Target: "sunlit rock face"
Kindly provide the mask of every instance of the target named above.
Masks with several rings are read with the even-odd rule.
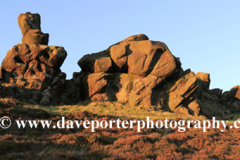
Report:
[[[67,53],[63,47],[57,46],[47,46],[48,42],[49,34],[45,34],[41,32],[40,22],[41,22],[39,13],[33,13],[27,12],[24,14],[20,14],[18,17],[18,23],[23,35],[22,40],[22,44],[18,44],[16,45],[8,51],[6,56],[3,61],[0,70],[1,70],[0,75],[1,80],[3,83],[7,83],[17,87],[13,93],[6,88],[4,88],[6,92],[4,96],[23,97],[28,98],[29,102],[38,103],[46,105],[53,104],[67,104],[79,100],[80,95],[80,89],[76,90],[77,87],[73,87],[74,83],[70,80],[66,80],[66,74],[62,72],[60,68],[64,61],[67,56]],[[73,90],[75,94],[70,96],[70,99],[68,95],[72,93]],[[72,91],[68,91],[67,88],[72,89]]]

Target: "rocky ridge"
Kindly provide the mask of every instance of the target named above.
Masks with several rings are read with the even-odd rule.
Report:
[[[196,74],[189,69],[185,70],[182,69],[180,59],[174,56],[163,42],[155,41],[151,41],[146,35],[142,34],[131,36],[113,45],[101,52],[85,55],[77,62],[82,71],[73,73],[73,78],[70,80],[66,80],[66,74],[61,72],[60,68],[66,58],[67,54],[63,47],[53,46],[47,46],[49,35],[41,32],[40,23],[40,15],[28,13],[18,15],[18,22],[23,35],[22,44],[15,45],[7,54],[3,61],[0,69],[1,91],[1,97],[11,96],[19,99],[23,99],[31,103],[46,105],[58,105],[73,104],[79,101],[89,100],[98,101],[116,101],[125,104],[129,104],[130,107],[140,106],[153,106],[158,110],[163,110],[170,111],[182,114],[188,114],[197,116],[201,114],[209,118],[215,116],[222,118],[231,118],[231,113],[235,113],[240,112],[240,86],[235,86],[229,91],[222,93],[222,89],[209,89],[210,83],[210,74],[198,72]]]

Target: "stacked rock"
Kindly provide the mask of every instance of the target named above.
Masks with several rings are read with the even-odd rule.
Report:
[[[29,92],[31,99],[36,99],[36,103],[49,104],[52,102],[56,102],[62,96],[56,96],[57,93],[59,95],[66,85],[66,73],[61,72],[60,68],[66,57],[67,53],[63,47],[55,46],[48,46],[48,41],[49,35],[41,32],[40,23],[40,15],[36,13],[37,14],[32,14],[28,11],[27,13],[18,15],[18,23],[23,35],[22,40],[22,44],[18,44],[8,51],[6,56],[3,61],[0,70],[0,78],[3,83],[9,83],[18,87],[23,88],[30,90],[36,90]],[[51,100],[51,99],[55,94],[55,99]]]
[[[22,31],[22,35],[23,35],[22,39],[22,43],[25,44],[42,44],[46,45],[48,44],[49,34],[45,33],[45,34],[41,32],[41,28],[40,25],[41,21],[40,20],[40,16],[38,13],[32,14],[29,12],[28,12],[24,14],[20,14],[18,17],[18,22],[19,26]]]
[[[67,54],[63,47],[53,46],[47,46],[48,40],[49,35],[41,33],[40,22],[40,15],[36,13],[37,14],[32,14],[28,11],[27,13],[18,15],[18,23],[23,35],[22,40],[23,44],[19,44],[15,45],[12,49],[7,52],[7,54],[2,63],[1,70],[1,76],[3,81],[14,84],[20,87],[31,89],[42,89],[46,88],[53,79],[58,76],[63,74],[60,69],[61,66],[65,59]]]

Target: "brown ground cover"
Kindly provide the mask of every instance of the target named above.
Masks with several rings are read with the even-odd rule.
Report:
[[[47,119],[52,120],[54,124],[60,119],[62,115],[55,113],[49,113],[43,110],[23,107],[15,100],[3,99],[0,103],[0,117],[5,116],[9,116],[12,120],[13,124],[8,130],[0,129],[0,155],[1,159],[56,159],[56,160],[63,159],[118,159],[191,159],[237,159],[240,155],[240,141],[239,130],[235,129],[228,129],[221,133],[219,129],[210,129],[203,133],[202,130],[191,128],[181,133],[176,129],[143,129],[141,133],[136,132],[136,126],[132,129],[119,129],[115,126],[111,129],[98,129],[93,134],[90,129],[79,128],[71,129],[30,129],[30,126],[23,129],[18,129],[13,120],[22,119],[30,120],[43,119]],[[70,120],[104,120],[115,119],[115,117],[106,115],[105,116],[92,113],[88,111],[77,111],[70,113],[65,113],[63,116]]]

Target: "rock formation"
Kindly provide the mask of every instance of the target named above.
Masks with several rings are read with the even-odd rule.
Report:
[[[223,118],[229,117],[230,113],[234,113],[240,111],[240,103],[239,99],[240,87],[236,86],[228,92],[222,93],[222,90],[218,89],[209,90],[210,82],[210,74],[199,72],[196,74],[189,69],[183,72],[179,58],[174,57],[164,42],[150,41],[148,37],[143,34],[131,36],[122,41],[111,46],[107,49],[98,53],[86,55],[78,61],[78,65],[83,69],[80,73],[75,73],[76,77],[73,79],[77,79],[81,85],[81,91],[83,100],[88,99],[99,101],[117,101],[123,103],[128,103],[130,107],[135,107],[139,105],[144,106],[148,106],[152,105],[159,109],[175,112],[181,114],[188,114],[197,116],[201,114],[210,117],[215,116]]]
[[[60,93],[67,88],[64,86],[71,86],[70,82],[66,81],[66,73],[61,72],[60,68],[66,57],[67,53],[63,47],[55,46],[48,46],[48,41],[49,35],[41,33],[40,22],[40,15],[27,12],[27,13],[19,15],[18,19],[18,23],[23,35],[22,40],[23,44],[19,44],[15,45],[12,49],[8,51],[6,56],[3,61],[0,70],[0,77],[3,82],[12,84],[13,85],[30,90],[29,92],[25,91],[33,102],[43,104],[47,104],[56,103],[60,99],[65,99],[59,97],[59,93]]]
[[[83,56],[78,62],[82,72],[74,72],[72,80],[66,80],[66,74],[61,72],[60,68],[66,58],[67,54],[63,47],[51,46],[47,46],[49,35],[41,32],[40,23],[40,15],[28,13],[18,15],[18,22],[23,35],[22,44],[15,45],[7,54],[2,63],[0,70],[1,87],[0,92],[1,96],[11,96],[28,100],[33,103],[47,105],[72,104],[80,100],[109,101],[117,101],[124,104],[129,104],[130,107],[143,106],[154,106],[156,110],[163,110],[175,112],[181,114],[200,115],[204,115],[209,118],[213,116],[220,118],[231,118],[231,113],[235,113],[240,112],[240,86],[235,86],[229,91],[222,93],[222,89],[209,89],[210,83],[210,74],[201,72],[195,73],[188,69],[184,71],[181,67],[181,63],[179,58],[175,57],[164,43],[157,41],[151,41],[146,35],[142,34],[131,36],[111,46],[103,51]]]

